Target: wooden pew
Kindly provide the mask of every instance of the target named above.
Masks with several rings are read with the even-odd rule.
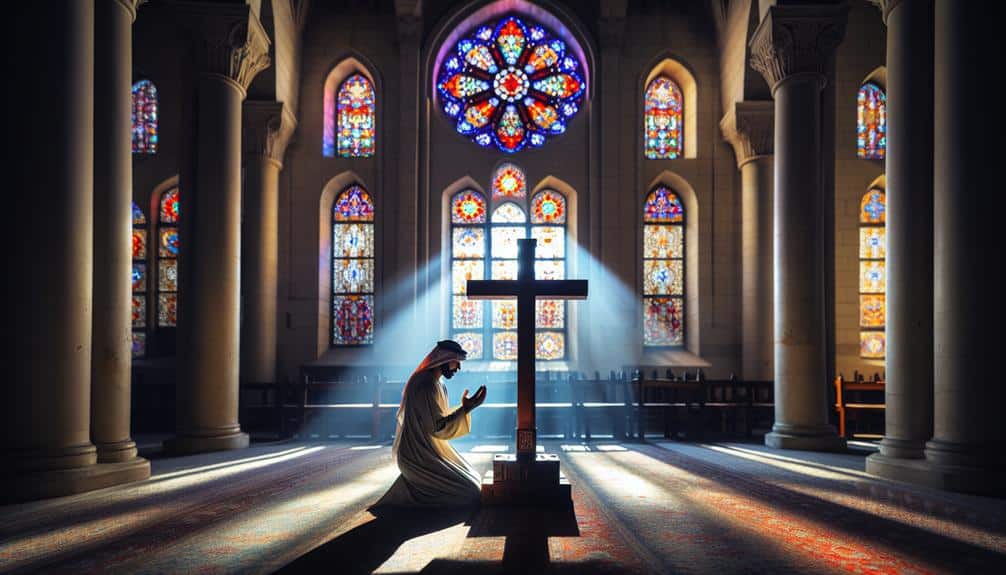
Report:
[[[651,422],[662,423],[663,436],[668,438],[677,436],[679,425],[679,412],[684,411],[684,423],[692,431],[686,431],[686,435],[701,434],[702,426],[701,420],[705,396],[704,384],[696,377],[690,379],[685,371],[680,378],[668,368],[663,378],[654,370],[649,378],[642,372],[637,372],[633,378],[636,408],[635,416],[636,430],[635,438],[643,441]],[[696,427],[696,417],[699,423]]]
[[[876,372],[871,380],[865,380],[862,374],[855,372],[852,380],[845,380],[843,375],[839,374],[834,380],[836,398],[835,407],[838,413],[839,427],[839,435],[844,438],[848,438],[855,434],[847,434],[847,420],[855,420],[858,411],[875,412],[886,408],[884,393],[885,387],[885,380]],[[877,434],[868,434],[874,436]]]
[[[372,439],[382,439],[388,436],[384,422],[389,412],[393,415],[398,405],[397,398],[393,403],[384,400],[385,390],[396,387],[400,395],[401,382],[386,381],[380,375],[372,376],[356,374],[352,375],[339,374],[334,377],[320,377],[315,373],[304,371],[298,384],[286,386],[282,393],[283,434],[298,436],[317,433],[321,440],[333,436],[368,436]]]
[[[612,438],[625,439],[631,437],[630,420],[630,412],[632,408],[632,395],[625,372],[610,371],[607,379],[602,379],[600,373],[595,371],[592,379],[586,378],[579,374],[575,374],[571,382],[573,392],[574,430],[571,435],[589,440],[603,428],[611,429]]]

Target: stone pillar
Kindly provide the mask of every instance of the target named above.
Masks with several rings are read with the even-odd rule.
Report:
[[[388,301],[379,303],[384,317],[392,318],[402,309],[412,305],[415,322],[437,325],[433,309],[419,309],[417,294],[427,289],[437,278],[427,270],[425,278],[417,271],[430,269],[426,265],[430,240],[431,195],[426,186],[420,185],[420,116],[421,102],[425,102],[420,86],[420,49],[422,37],[422,2],[418,0],[395,0],[395,6],[399,57],[400,83],[398,117],[398,142],[396,176],[398,185],[396,201],[382,201],[381,206],[390,225],[376,227],[385,233],[384,253],[388,261],[398,258],[396,265],[384,268],[399,270],[385,279],[386,285],[402,285],[403,301]],[[439,205],[439,197],[432,205]],[[381,131],[379,138],[388,133]]]
[[[993,208],[999,187],[991,184],[1000,176],[999,154],[988,138],[1001,126],[1001,107],[987,98],[998,86],[996,78],[1000,64],[1000,41],[996,21],[975,6],[948,0],[935,1],[935,65],[934,230],[934,383],[934,435],[925,448],[930,483],[944,489],[1002,496],[1006,493],[1006,476],[1001,369],[996,360],[1002,355],[999,321],[1001,310],[1000,212]]]
[[[166,443],[166,448],[178,454],[247,447],[249,439],[238,423],[241,169],[241,103],[254,76],[269,65],[267,35],[248,4],[179,3],[173,5],[191,33],[198,70],[193,183],[189,189],[183,189],[184,213],[189,214],[182,230],[181,280],[179,329],[179,378],[177,388],[177,436]]]
[[[291,111],[281,102],[247,101],[243,107],[243,150],[245,171],[243,209],[241,262],[242,307],[240,370],[241,381],[263,383],[275,381],[276,371],[277,336],[276,325],[278,282],[278,233],[279,175],[285,150],[296,123]]]
[[[773,259],[772,224],[773,195],[774,105],[771,101],[738,102],[721,122],[721,129],[726,140],[733,146],[738,167],[741,171],[742,221],[742,366],[741,377],[746,380],[771,380],[773,376],[773,303],[772,280]]]
[[[930,168],[933,164],[933,51],[934,17],[932,0],[886,1],[884,18],[887,25],[887,74],[886,231],[887,243],[885,435],[880,444],[880,452],[869,457],[865,466],[868,472],[899,480],[910,480],[919,473],[925,443],[932,435],[933,387],[933,174]]]
[[[131,346],[131,288],[132,172],[131,127],[132,23],[135,19],[138,0],[98,0],[95,4],[95,47],[94,240],[94,307],[92,344],[91,435],[100,462],[121,462],[136,459],[137,449],[130,436]],[[149,477],[149,463],[143,462],[146,472]]]
[[[825,192],[822,188],[821,119],[821,91],[825,84],[827,61],[843,37],[847,11],[846,5],[788,5],[771,7],[751,39],[752,67],[763,75],[770,86],[775,100],[774,269],[775,424],[764,440],[768,446],[790,449],[833,450],[845,447],[834,428],[828,424],[826,346],[825,240],[824,235]]]

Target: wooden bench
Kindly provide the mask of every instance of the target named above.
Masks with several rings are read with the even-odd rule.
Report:
[[[571,436],[589,440],[598,435],[608,435],[609,430],[612,438],[623,439],[631,437],[631,427],[630,416],[632,409],[633,396],[629,386],[629,381],[624,372],[610,371],[607,379],[602,379],[600,372],[595,372],[592,379],[576,374],[570,382],[573,395],[573,415],[572,419],[574,426]]]
[[[842,374],[837,375],[834,381],[836,398],[835,407],[838,413],[839,429],[839,435],[845,439],[854,436],[872,438],[882,437],[883,433],[879,434],[867,433],[848,434],[847,420],[856,420],[859,411],[875,412],[879,410],[882,414],[886,407],[885,400],[885,382],[881,375],[875,373],[871,380],[865,380],[862,374],[855,372],[852,380],[845,380]]]
[[[304,373],[298,383],[286,385],[282,391],[282,433],[286,435],[326,438],[331,437],[368,437],[375,440],[389,438],[394,430],[394,416],[399,404],[401,389],[405,382],[394,380],[386,380],[381,376],[356,375],[331,379],[315,379],[311,373]]]

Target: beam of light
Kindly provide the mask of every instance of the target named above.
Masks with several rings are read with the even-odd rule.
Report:
[[[628,451],[624,446],[615,444],[603,444],[601,445],[596,445],[595,448],[596,451],[607,452],[611,452]]]
[[[586,445],[580,444],[581,445],[567,444],[561,444],[560,449],[564,452],[589,452],[590,448]]]
[[[865,472],[838,466],[830,465],[814,461],[807,461],[778,454],[765,452],[742,447],[710,444],[700,444],[702,448],[744,459],[758,462],[804,475],[825,479],[836,480],[845,480],[851,476],[866,479],[876,480],[876,477]]]
[[[506,445],[494,444],[489,445],[479,445],[475,446],[468,451],[471,453],[505,453],[509,451],[509,447]]]
[[[384,447],[384,445],[362,445],[360,446],[355,446],[348,448],[351,450],[375,450]]]
[[[134,509],[72,524],[66,524],[41,532],[8,539],[0,543],[0,557],[11,559],[4,567],[12,569],[51,554],[73,553],[77,550],[103,543],[155,524],[197,500],[211,494],[190,494],[189,501],[182,498],[158,507]],[[104,505],[113,505],[178,491],[206,482],[235,476],[310,455],[326,448],[319,447],[302,447],[275,454],[252,457],[235,462],[214,464],[165,474],[148,481],[138,483],[123,492],[115,493],[100,503]]]
[[[617,370],[626,365],[636,364],[640,350],[641,324],[639,295],[620,278],[618,272],[610,269],[591,255],[586,247],[581,247],[570,241],[573,251],[577,256],[576,278],[588,279],[589,295],[586,301],[576,304],[576,331],[570,330],[571,337],[577,337],[579,348],[575,363],[578,370],[591,374],[596,371],[605,376],[611,370]],[[623,270],[635,281],[635,268]]]

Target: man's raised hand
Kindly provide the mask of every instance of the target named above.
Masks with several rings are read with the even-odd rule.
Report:
[[[469,412],[483,403],[486,395],[486,389],[484,385],[481,385],[472,397],[468,397],[468,389],[465,389],[462,398],[462,403],[465,410]]]

